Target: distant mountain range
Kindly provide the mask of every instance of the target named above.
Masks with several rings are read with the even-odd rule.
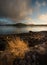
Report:
[[[21,23],[18,23],[14,24],[0,24],[0,26],[26,26],[26,24]]]
[[[47,26],[47,24],[40,24],[42,25],[38,24],[27,24],[21,23],[17,23],[15,24],[0,24],[0,26],[18,26],[16,27],[20,26],[18,27],[23,26]]]

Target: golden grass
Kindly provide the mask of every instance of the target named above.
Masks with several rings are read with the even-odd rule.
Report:
[[[17,39],[13,39],[10,41],[8,41],[9,47],[8,48],[11,53],[15,56],[24,57],[25,54],[28,50],[29,52],[29,48],[27,44],[28,43],[25,43],[22,39],[21,41],[19,37],[15,38]]]

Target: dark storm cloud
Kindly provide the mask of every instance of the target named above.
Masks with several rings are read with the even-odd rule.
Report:
[[[37,11],[38,12],[41,6],[46,4],[47,2],[47,0],[0,0],[0,17],[13,18],[11,19],[17,20],[21,20],[25,18],[28,14],[30,14],[33,15],[34,11]],[[32,13],[32,14],[31,14],[31,13]]]
[[[21,19],[25,18],[25,17],[29,12],[30,11],[32,10],[30,9],[29,4],[30,0],[0,0],[0,17],[8,17],[16,19]]]

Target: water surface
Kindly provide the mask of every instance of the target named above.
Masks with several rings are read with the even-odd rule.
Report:
[[[30,31],[36,32],[41,31],[47,31],[47,26],[26,26],[22,27],[10,26],[0,26],[0,34],[9,34],[22,33],[26,33]]]

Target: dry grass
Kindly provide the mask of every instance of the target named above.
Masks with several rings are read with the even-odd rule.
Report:
[[[11,53],[15,56],[24,57],[25,54],[28,50],[29,52],[29,48],[27,44],[27,42],[26,44],[23,40],[19,40],[21,39],[17,37],[16,39],[12,39],[11,41],[8,41],[9,47],[8,48]]]

